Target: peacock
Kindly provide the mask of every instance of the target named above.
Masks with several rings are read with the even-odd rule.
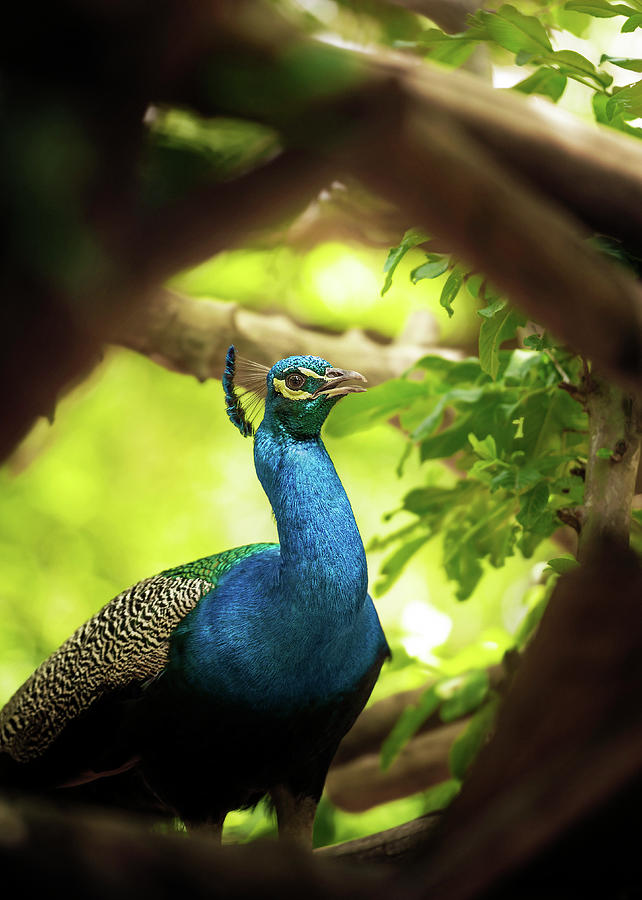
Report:
[[[366,557],[351,505],[319,434],[325,418],[341,397],[364,390],[362,374],[333,367],[316,356],[290,356],[269,368],[238,357],[233,346],[227,352],[223,383],[228,417],[244,436],[253,436],[255,471],[273,509],[280,543],[249,544],[168,569],[131,587],[109,602],[42,663],[0,711],[0,782],[5,786],[178,817],[190,828],[205,828],[219,835],[228,811],[251,808],[266,796],[276,810],[280,837],[310,844],[315,814],[330,763],[341,740],[363,708],[390,652],[368,589]],[[259,428],[253,427],[263,399],[265,406]]]

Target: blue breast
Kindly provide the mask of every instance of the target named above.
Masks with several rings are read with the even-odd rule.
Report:
[[[330,701],[350,693],[388,648],[370,597],[347,598],[343,608],[329,607],[317,596],[306,598],[284,589],[282,557],[277,546],[242,560],[223,576],[217,585],[184,620],[173,635],[169,669],[193,690],[217,700],[258,710],[286,714],[314,703]]]

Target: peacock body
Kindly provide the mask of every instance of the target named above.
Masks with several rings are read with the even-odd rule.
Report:
[[[220,826],[228,810],[252,806],[268,793],[276,803],[280,833],[309,841],[314,813],[328,769],[338,744],[364,706],[389,651],[367,588],[366,557],[350,504],[320,437],[322,423],[339,397],[361,389],[358,373],[335,369],[319,357],[289,357],[268,370],[253,364],[248,396],[265,395],[265,413],[254,439],[255,468],[275,515],[280,543],[247,545],[168,570],[123,592],[80,628],[25,682],[0,713],[0,779],[28,789],[51,790],[103,802],[110,797],[133,809],[161,809],[194,825]],[[230,347],[224,384],[229,416],[245,436],[254,432],[235,385],[235,353]]]

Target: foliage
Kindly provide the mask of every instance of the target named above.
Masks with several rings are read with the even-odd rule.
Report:
[[[485,669],[476,669],[457,676],[438,680],[427,689],[416,704],[407,706],[382,746],[381,763],[383,769],[387,769],[403,747],[430,716],[438,712],[441,721],[448,722],[464,716],[479,707],[489,692],[489,678]]]
[[[477,46],[483,44],[495,53],[510,55],[515,65],[533,70],[513,88],[525,94],[539,94],[555,102],[561,98],[570,80],[580,83],[593,92],[593,111],[595,120],[610,127],[641,137],[642,129],[628,123],[642,115],[642,85],[638,80],[623,86],[613,84],[614,79],[604,64],[635,72],[642,72],[642,59],[602,55],[597,65],[576,50],[566,49],[555,50],[551,35],[563,27],[582,36],[590,19],[623,17],[621,31],[626,34],[642,27],[642,2],[631,0],[630,4],[610,3],[605,0],[590,2],[571,0],[563,5],[554,4],[537,8],[537,16],[527,14],[510,4],[504,4],[495,11],[479,10],[469,18],[468,28],[458,34],[447,34],[436,28],[427,28],[413,40],[403,42],[403,46],[412,48],[433,61],[455,67],[463,65]]]
[[[344,434],[396,415],[422,461],[456,456],[457,462],[449,486],[418,486],[405,495],[400,509],[413,515],[413,521],[371,544],[372,548],[395,548],[382,568],[377,590],[386,590],[394,581],[410,558],[436,533],[443,535],[443,561],[448,576],[456,582],[458,599],[467,599],[483,574],[483,559],[498,568],[518,548],[527,558],[558,526],[557,511],[580,504],[583,496],[583,472],[587,451],[587,423],[584,408],[560,387],[560,365],[572,376],[579,377],[579,361],[561,348],[500,350],[498,338],[489,352],[486,367],[476,358],[454,361],[428,355],[404,378],[397,379],[356,398],[349,411],[339,409],[328,427],[333,434]],[[503,308],[490,319],[504,316]],[[541,344],[550,344],[545,337],[540,336]]]

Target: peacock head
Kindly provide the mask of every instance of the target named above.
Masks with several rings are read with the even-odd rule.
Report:
[[[293,356],[278,361],[270,368],[237,357],[233,346],[228,351],[223,381],[229,418],[245,436],[253,434],[252,418],[261,400],[265,400],[265,419],[298,438],[317,435],[330,410],[339,399],[347,394],[364,392],[366,379],[358,372],[336,368],[323,358],[312,356]],[[236,382],[247,389],[239,391]]]

